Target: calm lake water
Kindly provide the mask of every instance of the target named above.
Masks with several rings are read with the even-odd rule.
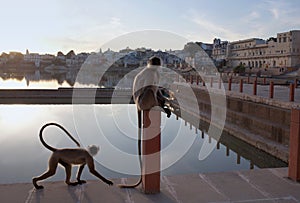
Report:
[[[0,105],[0,126],[1,130],[0,141],[0,183],[31,182],[31,177],[41,175],[47,168],[47,161],[51,153],[41,144],[38,136],[39,130],[45,123],[52,122],[56,122],[62,125],[77,138],[84,147],[90,144],[100,145],[101,151],[95,156],[96,164],[96,169],[106,177],[111,178],[127,177],[139,174],[139,167],[137,153],[137,124],[135,105],[18,105]],[[174,114],[169,119],[162,113],[162,144],[161,161],[163,170],[162,175],[168,175],[194,173],[227,171],[253,168],[257,168],[255,158],[250,161],[229,148],[221,144],[205,159],[200,161],[198,158],[201,147],[208,137],[205,133],[203,139],[201,131],[191,126],[180,118],[177,120]],[[71,147],[75,147],[75,145],[61,130],[55,127],[45,128],[44,137],[47,143],[58,148]],[[46,179],[51,181],[56,180],[64,180],[65,174],[64,169],[59,166],[57,172],[52,178]],[[89,174],[87,167],[82,176],[83,179],[95,179],[95,177]],[[218,142],[212,139],[210,144],[214,145]],[[254,156],[263,156],[261,153]],[[73,169],[73,175],[75,175],[75,169]],[[270,159],[266,156],[266,160]]]

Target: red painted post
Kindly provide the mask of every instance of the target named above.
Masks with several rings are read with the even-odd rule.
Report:
[[[193,84],[193,75],[190,75],[190,83]]]
[[[300,110],[299,108],[297,109],[292,109],[291,112],[290,132],[290,137],[289,156],[289,160],[288,177],[293,180],[296,181],[300,181]]]
[[[270,82],[269,91],[269,98],[273,98],[274,96],[274,82],[272,81]]]
[[[241,157],[238,153],[237,155],[237,164],[240,164],[241,162]]]
[[[243,79],[240,79],[240,85],[239,90],[241,94],[243,91]]]
[[[253,85],[253,95],[257,95],[257,79],[255,79]]]
[[[205,82],[203,77],[202,82],[203,86],[205,86]]]
[[[230,76],[228,83],[228,90],[231,91],[232,78]]]
[[[143,128],[142,151],[142,187],[144,192],[148,194],[152,194],[160,192],[160,160],[161,138],[161,131],[160,127],[161,123],[161,112],[158,110],[152,110],[148,111],[143,111]]]
[[[210,80],[210,86],[212,89],[213,85],[213,77],[211,77]]]
[[[266,83],[266,78],[264,77],[263,82],[264,86]]]
[[[290,102],[294,102],[294,93],[295,91],[294,84],[290,84],[290,91],[289,100]]]
[[[196,84],[199,85],[199,77],[201,76],[196,76]]]

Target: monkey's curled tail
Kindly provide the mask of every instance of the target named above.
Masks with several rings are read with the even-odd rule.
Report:
[[[48,123],[44,125],[40,130],[39,134],[40,140],[45,147],[51,151],[53,151],[53,152],[57,150],[56,148],[52,147],[45,142],[42,135],[43,135],[43,132],[46,127],[51,126],[51,125],[56,126],[60,128],[62,130],[75,142],[78,147],[80,147],[80,145],[78,141],[62,126],[56,123]]]
[[[123,184],[117,185],[121,188],[134,188],[141,184],[142,180],[142,166],[141,149],[141,124],[142,126],[141,121],[142,118],[141,114],[141,110],[138,109],[137,114],[138,112],[138,152],[140,168],[141,172],[139,180],[138,179],[137,183],[131,185],[127,185]]]

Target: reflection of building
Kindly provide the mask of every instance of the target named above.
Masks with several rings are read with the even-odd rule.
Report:
[[[277,38],[271,38],[265,41],[265,40],[255,38],[243,40],[232,42],[228,45],[228,55],[227,59],[230,67],[235,67],[239,65],[244,65],[245,67],[256,68],[264,68],[275,67],[279,68],[283,73],[287,68],[294,67],[300,67],[300,30],[296,30],[277,34]]]
[[[29,74],[25,75],[25,78],[27,86],[29,86],[31,81],[40,81],[41,77],[40,71],[38,70],[36,70],[34,74]]]

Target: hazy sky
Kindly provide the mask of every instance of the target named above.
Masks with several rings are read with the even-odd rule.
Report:
[[[0,0],[0,52],[20,51],[24,54],[26,49],[32,52],[55,53],[60,50],[65,53],[72,49],[77,53],[83,51],[96,51],[105,43],[123,34],[144,30],[159,30],[171,32],[193,41],[211,42],[215,37],[231,41],[255,37],[264,39],[273,36],[278,32],[283,32],[295,29],[300,29],[300,0],[177,0],[53,0],[28,0],[24,1],[18,0]]]

